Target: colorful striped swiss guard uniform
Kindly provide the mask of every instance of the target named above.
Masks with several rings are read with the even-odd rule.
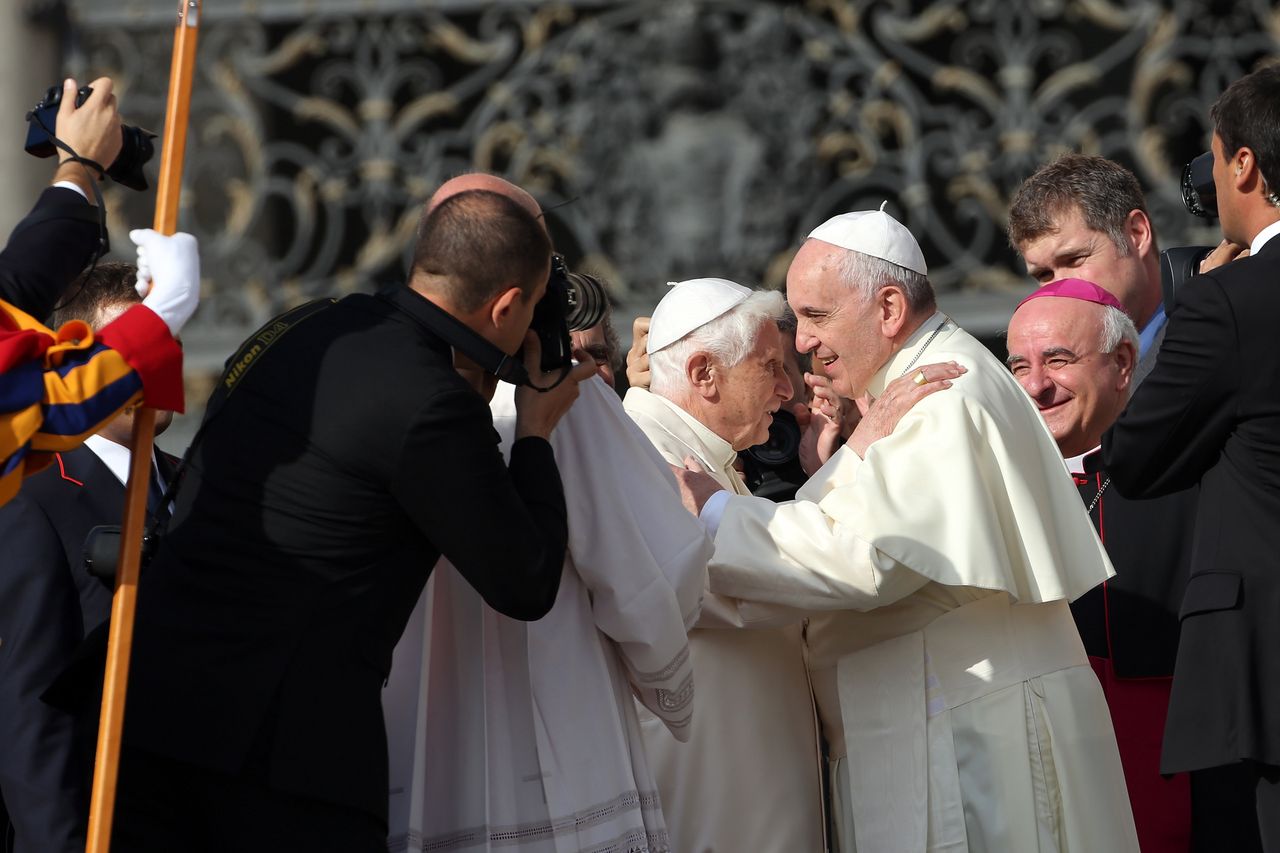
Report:
[[[0,299],[0,506],[17,494],[23,478],[48,466],[54,452],[71,450],[127,406],[141,401],[146,407],[183,411],[182,352],[163,320],[146,306],[135,306],[95,334],[83,321],[73,321],[54,331]]]

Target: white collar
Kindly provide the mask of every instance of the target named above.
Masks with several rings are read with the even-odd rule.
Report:
[[[98,434],[93,434],[85,438],[84,445],[99,457],[112,473],[123,485],[127,483],[131,454],[130,448],[119,444]],[[152,461],[153,468],[156,468],[155,455],[153,448]]]
[[[877,372],[868,384],[868,390],[873,398],[881,395],[887,385],[902,374],[907,368],[907,364],[923,366],[931,362],[925,354],[925,350],[940,334],[944,339],[957,328],[952,320],[940,311],[936,311],[915,330],[899,350],[895,352]]]
[[[1273,237],[1280,233],[1280,220],[1277,220],[1260,231],[1254,238],[1250,247],[1250,256],[1256,256],[1266,243]]]
[[[1083,462],[1086,458],[1100,451],[1101,445],[1075,456],[1067,458],[1064,461],[1070,473],[1075,474],[1080,474],[1087,473]]]
[[[624,403],[656,418],[661,418],[660,411],[673,415],[683,423],[704,451],[706,457],[703,461],[711,464],[719,471],[726,472],[733,471],[733,464],[737,457],[737,453],[729,442],[671,400],[642,388],[633,387],[628,390]]]

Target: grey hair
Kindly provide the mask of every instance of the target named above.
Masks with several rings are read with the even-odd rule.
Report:
[[[685,370],[688,360],[695,352],[706,352],[725,367],[733,367],[742,361],[756,344],[760,330],[766,322],[777,323],[784,317],[786,308],[782,294],[777,291],[756,291],[728,312],[699,327],[675,342],[650,355],[650,392],[664,396],[675,394],[686,388]]]
[[[872,298],[878,289],[886,285],[897,285],[903,289],[909,309],[914,312],[933,306],[935,302],[935,295],[931,284],[926,276],[883,259],[847,249],[839,264],[838,277],[846,285],[856,290],[862,297],[864,301]]]
[[[1104,354],[1109,354],[1115,351],[1121,342],[1126,341],[1132,345],[1136,353],[1140,347],[1140,337],[1135,325],[1131,318],[1124,311],[1109,305],[1103,305],[1104,312],[1102,325],[1100,351]]]
[[[795,335],[798,329],[798,321],[796,315],[784,301],[782,316],[778,319],[777,324],[780,332],[785,335]]]

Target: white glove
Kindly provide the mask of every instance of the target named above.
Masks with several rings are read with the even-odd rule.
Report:
[[[130,239],[137,245],[137,273],[136,289],[143,298],[143,304],[160,316],[175,337],[196,309],[199,299],[200,273],[197,241],[192,235],[179,232],[170,236],[162,235],[151,229],[137,229],[129,232]]]

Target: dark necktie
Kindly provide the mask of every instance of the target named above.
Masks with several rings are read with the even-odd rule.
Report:
[[[150,518],[154,520],[166,520],[169,515],[169,508],[163,502],[164,489],[161,483],[156,465],[153,463],[150,467],[147,507]]]

